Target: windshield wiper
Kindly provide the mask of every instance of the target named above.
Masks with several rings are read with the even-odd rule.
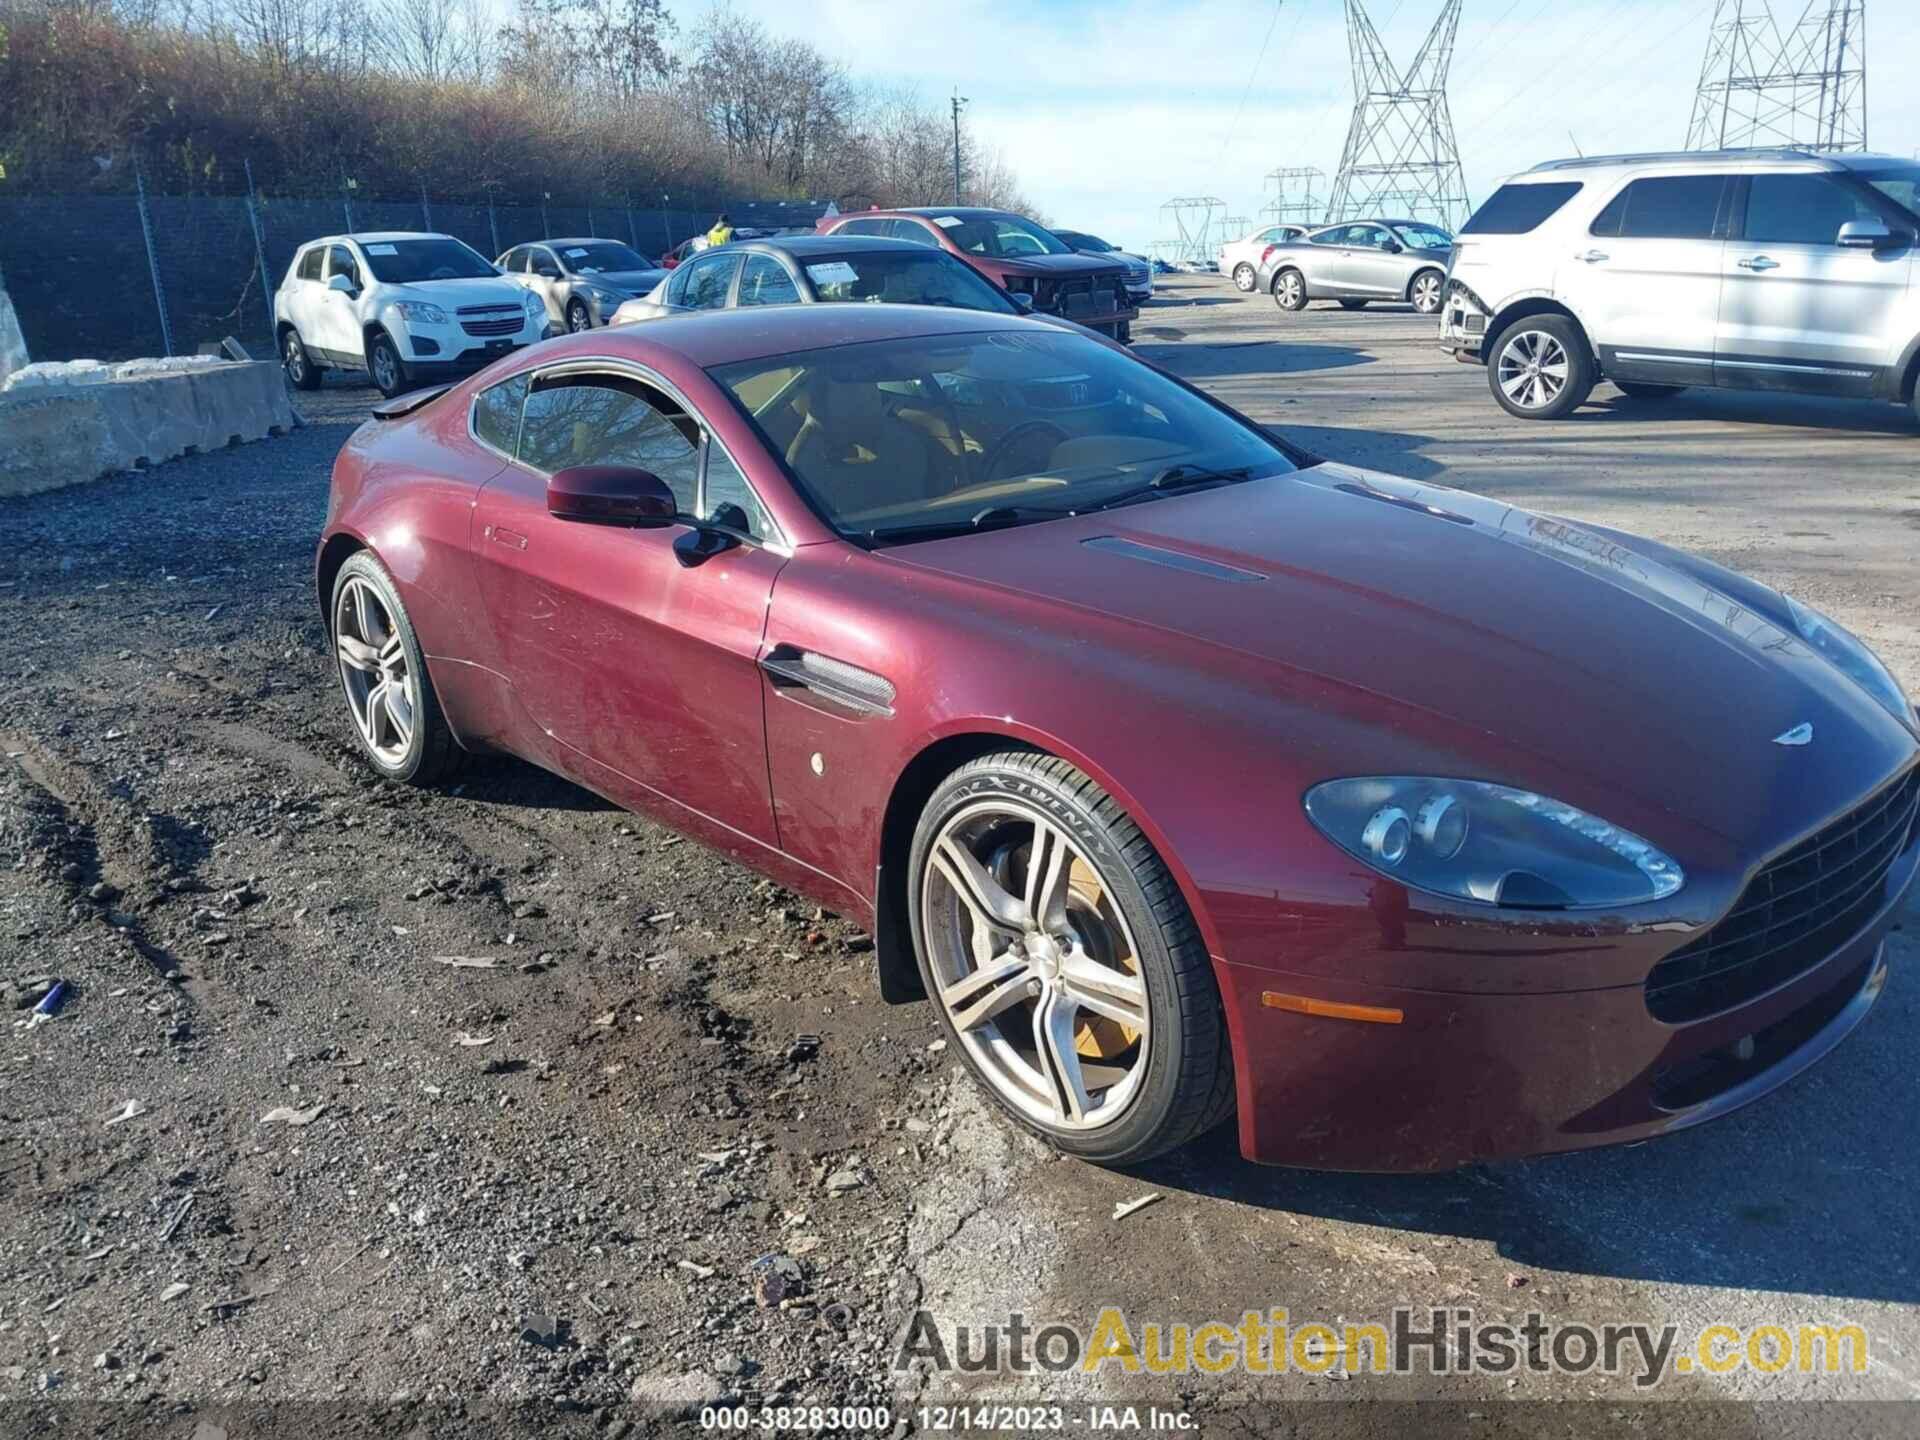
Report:
[[[908,526],[869,529],[864,536],[871,543],[939,538],[1020,524],[1030,520],[1059,518],[1075,513],[1071,510],[1051,507],[1000,505],[985,508],[967,519]]]
[[[1215,468],[1189,463],[1181,463],[1164,468],[1143,484],[1122,490],[1091,505],[1079,507],[1082,513],[1109,509],[1148,496],[1222,484],[1239,483],[1250,478],[1251,466]]]

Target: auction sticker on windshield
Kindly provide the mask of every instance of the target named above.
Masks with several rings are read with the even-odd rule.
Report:
[[[817,264],[811,264],[806,267],[808,275],[816,285],[852,283],[858,280],[857,271],[847,262],[826,262]]]
[[[944,228],[952,228],[957,227],[963,223],[957,216],[940,216],[934,218],[934,223]]]
[[[385,244],[377,243],[365,246],[366,253],[370,256],[397,256],[397,250],[393,244]]]

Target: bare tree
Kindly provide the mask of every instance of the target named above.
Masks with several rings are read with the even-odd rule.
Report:
[[[431,82],[482,79],[489,61],[490,23],[477,0],[377,0],[368,18],[374,56],[385,69],[403,77]]]

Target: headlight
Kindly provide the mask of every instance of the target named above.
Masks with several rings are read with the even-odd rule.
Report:
[[[1671,896],[1685,883],[1681,867],[1645,840],[1587,813],[1538,794],[1488,783],[1414,777],[1372,777],[1328,781],[1309,790],[1304,801],[1308,817],[1330,840],[1372,868],[1410,886],[1477,903],[1514,908],[1552,909],[1630,905]]]
[[[431,303],[411,301],[396,302],[395,309],[404,319],[414,322],[432,324],[447,324],[447,316],[441,308]]]
[[[1788,597],[1784,597],[1795,628],[1802,639],[1904,724],[1912,727],[1915,722],[1914,712],[1898,682],[1867,646],[1828,617]]]

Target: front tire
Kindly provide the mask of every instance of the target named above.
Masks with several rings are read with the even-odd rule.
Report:
[[[1486,365],[1490,389],[1496,401],[1513,416],[1529,419],[1561,419],[1587,400],[1595,381],[1595,367],[1585,339],[1575,322],[1561,315],[1545,314],[1521,318],[1500,334]]]
[[[1205,946],[1171,873],[1133,820],[1095,782],[1062,759],[1031,752],[1006,752],[969,762],[939,785],[920,816],[910,856],[910,917],[922,979],[960,1053],[988,1096],[1021,1125],[1064,1152],[1106,1165],[1136,1164],[1187,1142],[1223,1120],[1233,1109],[1233,1070],[1221,1001]]]
[[[1296,312],[1304,309],[1308,303],[1304,276],[1297,269],[1284,269],[1276,275],[1272,283],[1272,296],[1277,306],[1283,310]]]
[[[406,371],[397,348],[391,338],[383,332],[378,332],[368,341],[366,356],[369,376],[377,389],[387,398],[392,398],[406,391],[409,387]]]
[[[566,312],[566,320],[567,328],[570,333],[580,333],[594,328],[590,311],[582,301],[576,299],[569,302]]]
[[[1233,267],[1232,280],[1238,290],[1245,293],[1250,293],[1255,289],[1257,278],[1255,268],[1249,263],[1243,262]]]
[[[1415,276],[1409,288],[1408,298],[1417,314],[1430,315],[1437,313],[1442,305],[1444,290],[1444,275],[1438,270],[1423,270]]]
[[[289,326],[285,331],[282,342],[283,365],[288,381],[296,390],[313,391],[321,385],[321,373],[313,362],[296,330]]]
[[[385,779],[428,786],[454,772],[464,755],[446,723],[425,664],[424,655],[389,574],[370,551],[361,550],[348,557],[336,576],[330,608],[330,635],[342,686],[362,753]]]

